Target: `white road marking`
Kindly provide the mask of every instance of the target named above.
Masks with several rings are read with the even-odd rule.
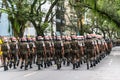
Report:
[[[31,73],[25,74],[24,77],[27,77],[35,74],[36,73],[38,72],[33,72]]]
[[[108,64],[111,65],[111,63],[114,61],[111,59]]]

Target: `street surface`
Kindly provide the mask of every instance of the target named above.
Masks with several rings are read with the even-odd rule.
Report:
[[[89,70],[86,69],[86,65],[85,64],[80,67],[79,69],[73,70],[71,65],[70,67],[65,66],[61,68],[63,69],[59,70],[56,70],[56,66],[53,66],[49,68],[43,69],[38,71],[36,66],[35,64],[33,69],[30,69],[26,71],[22,70],[18,67],[16,70],[12,69],[7,70],[9,71],[4,71],[3,68],[0,68],[0,80],[120,80],[120,47],[114,47],[112,50],[111,54],[110,55],[105,57],[101,62],[102,63],[97,64],[97,66],[89,69]]]

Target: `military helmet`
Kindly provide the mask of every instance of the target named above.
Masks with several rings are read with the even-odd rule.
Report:
[[[49,36],[44,36],[44,40],[47,41],[51,40],[50,39]]]
[[[66,40],[66,36],[62,36],[62,40]]]
[[[80,40],[84,40],[84,36],[77,36],[77,39]]]
[[[88,34],[84,37],[87,39],[91,39],[92,37],[92,36]]]
[[[43,41],[43,37],[41,36],[37,36],[36,39],[38,41]]]
[[[28,37],[27,40],[28,42],[32,42],[33,41],[31,37]]]
[[[7,37],[3,37],[2,40],[2,41],[6,43],[7,41],[8,43],[8,38]]]
[[[70,36],[66,36],[65,39],[67,41],[71,41],[71,37]]]
[[[36,41],[36,38],[34,37],[31,39],[34,41]]]
[[[16,42],[18,40],[14,37],[12,37],[11,40],[12,42]]]
[[[21,42],[27,42],[27,40],[24,36],[22,39],[21,37]]]
[[[57,36],[56,39],[57,40],[62,40],[61,36]]]
[[[77,36],[75,35],[73,35],[71,36],[72,40],[77,40]]]

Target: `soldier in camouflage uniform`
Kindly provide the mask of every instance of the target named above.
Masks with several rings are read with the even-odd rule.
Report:
[[[10,59],[11,57],[10,61],[11,59],[9,67],[11,68],[13,63],[13,68],[16,69],[16,64],[18,56],[18,46],[17,41],[15,37],[12,37],[11,39],[11,43],[9,44],[10,46]]]
[[[77,36],[79,48],[79,56],[78,67],[80,67],[80,63],[81,65],[84,60],[84,37],[82,36]]]
[[[72,52],[71,50],[72,58],[73,69],[74,69],[79,67],[78,63],[79,65],[79,55],[80,57],[79,52],[79,47],[77,39],[77,36],[73,35],[71,37],[72,39],[71,44]]]
[[[32,39],[33,38],[28,37],[30,38],[27,38],[27,39],[29,46],[29,52],[30,54],[28,58],[29,60],[28,64],[30,67],[31,68],[32,68],[32,64],[33,58],[35,51],[35,45]]]
[[[45,42],[46,54],[46,58],[44,62],[45,68],[48,66],[49,68],[52,64],[52,59],[51,61],[52,57],[51,59],[52,55],[51,56],[52,51],[52,46],[50,41],[49,36],[45,36],[44,38]]]
[[[108,49],[106,54],[109,55],[112,49],[112,40],[108,39],[106,39],[106,44],[107,42]]]
[[[51,61],[55,60],[54,59],[55,52],[54,43],[54,39],[53,38],[55,37],[49,36],[51,47]],[[52,63],[51,62],[51,64],[52,64]]]
[[[69,66],[71,61],[71,56],[70,51],[71,53],[71,47],[70,43],[71,41],[71,37],[70,36],[66,36],[64,43],[64,57],[65,57],[67,62],[67,66]],[[65,61],[63,63],[65,66]]]
[[[89,69],[89,61],[90,63],[90,67],[93,67],[94,61],[93,62],[94,52],[94,43],[91,36],[87,35],[86,37],[85,44],[85,53],[86,57],[87,69]]]
[[[19,43],[19,51],[20,51],[20,54],[22,59],[21,61],[21,66],[20,67],[22,69],[24,67],[25,70],[27,70],[28,69],[28,58],[30,56],[30,53],[29,53],[29,44],[27,43],[27,39],[25,37],[21,38],[21,42]],[[25,62],[25,63],[24,62]],[[23,65],[24,64],[24,65]]]
[[[54,44],[55,50],[55,55],[54,60],[55,58],[55,64],[57,65],[57,69],[60,69],[61,67],[62,58],[64,57],[64,46],[60,36],[58,36],[57,35],[56,40]]]
[[[8,43],[8,39],[6,37],[3,37],[2,41],[3,39],[3,44],[1,45],[1,49],[3,52],[2,56],[3,54],[3,61],[4,71],[8,70],[8,62],[10,58],[9,52],[10,48],[9,44]]]
[[[37,62],[36,62],[38,66],[38,70],[42,69],[40,68],[43,67],[43,63],[44,59],[46,56],[45,57],[46,53],[46,50],[44,40],[42,36],[38,36],[37,38],[36,36],[35,46],[36,46],[35,50],[36,48],[35,52],[37,56]]]

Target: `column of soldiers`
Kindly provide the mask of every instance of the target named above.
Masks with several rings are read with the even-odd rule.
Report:
[[[19,65],[20,69],[28,70],[28,68],[33,68],[32,64],[36,64],[39,70],[43,68],[47,68],[53,66],[51,65],[56,65],[57,69],[61,69],[62,66],[68,66],[72,65],[72,68],[75,69],[80,67],[83,63],[87,65],[87,69],[89,69],[91,67],[95,66],[108,54],[109,54],[112,48],[112,42],[108,41],[106,41],[100,36],[95,35],[95,36],[88,35],[84,36],[78,36],[72,35],[74,36],[43,36],[45,37],[39,36],[33,38],[31,37],[26,38],[26,37],[21,38],[17,38],[13,37],[9,38],[9,39],[5,37],[2,38],[3,44],[1,44],[2,55],[3,59],[3,63],[4,71],[9,70],[7,69],[12,68],[16,69]]]

